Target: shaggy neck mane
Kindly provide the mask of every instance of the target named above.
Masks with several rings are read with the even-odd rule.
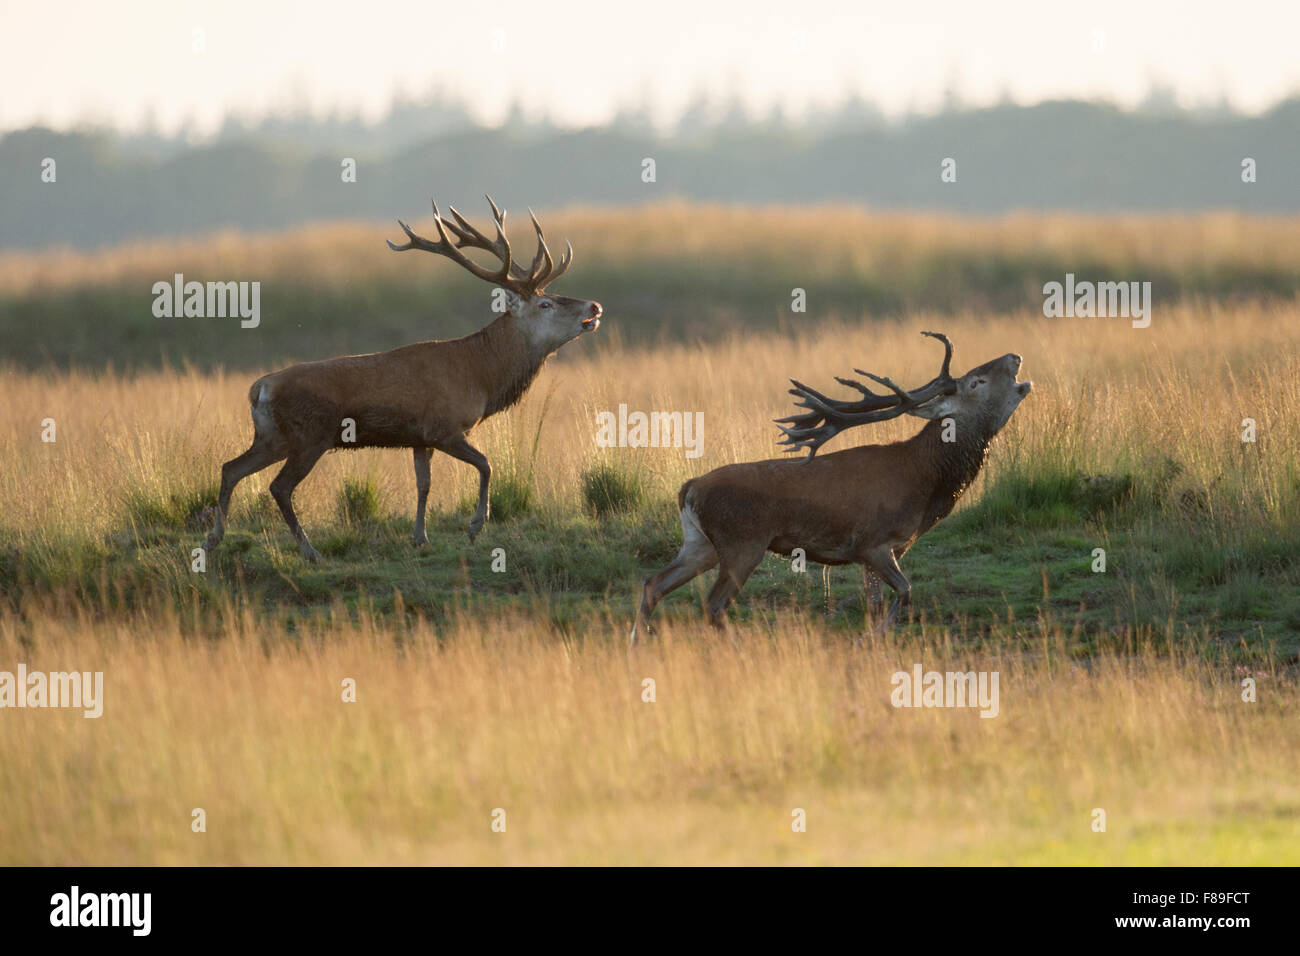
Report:
[[[943,424],[941,420],[931,420],[916,438],[925,451],[925,460],[929,463],[934,482],[934,488],[924,516],[923,527],[929,527],[949,514],[959,498],[978,474],[984,462],[992,436],[982,427],[957,427],[955,441],[947,442],[942,441]]]
[[[520,400],[534,380],[550,354],[534,347],[519,327],[516,319],[511,312],[507,312],[486,327],[462,340],[468,345],[472,355],[493,370],[493,374],[483,378],[489,389],[484,414],[485,418],[512,406]]]

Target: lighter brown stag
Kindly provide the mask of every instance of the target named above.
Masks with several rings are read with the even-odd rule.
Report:
[[[488,197],[495,225],[495,239],[483,234],[450,206],[451,219],[444,219],[433,204],[437,241],[421,237],[399,220],[409,242],[389,245],[395,252],[416,249],[445,257],[501,290],[506,311],[480,331],[456,340],[423,342],[387,351],[298,364],[258,379],[248,391],[255,436],[249,450],[224,465],[214,528],[206,538],[209,550],[221,542],[232,490],[240,480],[276,462],[286,461],[269,488],[305,559],[320,560],[292,509],[292,493],[325,452],[335,448],[411,447],[418,488],[413,543],[426,544],[425,518],[432,451],[441,451],[476,468],[480,476],[478,504],[467,529],[472,542],[488,518],[490,467],[485,456],[468,442],[470,433],[482,420],[513,405],[522,397],[548,357],[569,341],[598,327],[602,309],[598,302],[546,294],[545,290],[573,263],[571,245],[556,265],[535,215],[532,219],[538,245],[530,268],[516,263],[504,227],[505,213]],[[486,251],[497,259],[496,267],[480,265],[459,250],[466,248]]]
[[[793,379],[791,392],[808,412],[777,420],[789,450],[808,449],[804,461],[774,460],[726,465],[685,483],[678,494],[684,542],[675,560],[646,580],[631,637],[632,645],[662,597],[717,565],[719,575],[706,600],[708,618],[717,627],[725,626],[725,610],[768,551],[788,556],[798,547],[809,559],[826,565],[861,564],[868,592],[879,602],[879,579],[890,585],[896,595],[883,626],[888,626],[910,601],[910,585],[897,563],[910,547],[949,512],[980,470],[991,442],[1032,388],[1032,382],[1016,380],[1022,357],[1009,353],[954,378],[950,374],[953,345],[942,333],[923,332],[945,344],[945,355],[939,375],[920,388],[907,392],[888,378],[856,370],[889,391],[877,394],[858,381],[837,377],[838,382],[861,393],[859,399],[836,401]],[[892,419],[905,414],[930,420],[918,434],[900,442],[855,447],[816,458],[820,446],[846,428]]]

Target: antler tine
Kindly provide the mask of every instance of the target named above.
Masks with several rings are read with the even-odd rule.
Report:
[[[400,246],[390,240],[385,240],[390,249],[394,251],[405,251],[415,247],[414,244],[418,239],[404,222],[398,220],[399,225],[411,240],[411,241]]]
[[[448,210],[454,221],[444,220],[444,225],[454,233],[458,238],[457,247],[469,246],[490,247],[495,244],[475,227],[453,206],[449,205]]]
[[[795,387],[788,390],[789,394],[797,396],[804,401],[794,403],[799,406],[821,410],[830,410],[837,404],[834,400],[796,380],[791,379],[791,384]]]
[[[566,248],[559,264],[553,270],[549,272],[544,284],[544,286],[548,286],[565,273],[572,263],[573,259],[573,251],[570,243],[566,238],[565,243]]]
[[[922,333],[939,340],[945,345],[945,357],[939,375],[920,388],[910,392],[897,385],[892,379],[855,368],[855,372],[889,389],[893,395],[877,395],[860,383],[850,379],[837,377],[838,383],[862,392],[864,398],[855,402],[834,400],[793,379],[790,393],[798,398],[797,407],[808,408],[808,412],[774,420],[784,435],[777,443],[789,445],[788,451],[807,448],[809,461],[822,444],[844,429],[858,425],[884,421],[912,412],[922,405],[950,391],[954,384],[949,371],[954,346],[943,333],[926,332]]]
[[[789,393],[796,396],[799,400],[794,403],[796,407],[808,408],[813,415],[804,414],[790,417],[791,421],[801,418],[811,418],[815,420],[819,420],[840,410],[833,401],[810,389],[790,389]]]
[[[444,224],[457,236],[456,246],[461,249],[467,246],[479,248],[489,251],[501,258],[511,257],[511,274],[514,279],[523,280],[528,279],[528,274],[518,262],[513,261],[511,248],[504,230],[505,211],[499,209],[489,196],[486,196],[492,208],[498,238],[494,241],[488,238],[453,207],[449,205],[449,211],[454,218],[455,222],[444,220]]]
[[[855,380],[843,377],[836,376],[836,381],[840,384],[852,388],[861,392],[865,398],[874,399],[878,399],[884,397],[873,392],[861,383]]]
[[[941,368],[939,377],[944,378],[950,378],[950,364],[953,354],[954,349],[953,345],[946,335],[942,333],[936,332],[922,331],[922,335],[938,339],[944,344],[946,352]]]
[[[538,292],[547,284],[554,263],[546,243],[542,229],[533,210],[529,208],[529,213],[537,238],[537,248],[530,273],[530,282]]]
[[[790,446],[783,450],[788,453],[807,449],[809,453],[805,461],[811,459],[820,445],[833,436],[834,432],[827,425],[819,428],[797,428],[780,425],[778,420],[778,426],[784,434],[777,444]]]
[[[413,232],[407,224],[399,220],[399,224],[410,241],[400,246],[388,240],[389,247],[395,251],[405,251],[413,248],[445,256],[481,279],[520,292],[525,291],[525,287],[518,277],[512,277],[513,258],[503,227],[504,214],[489,198],[497,228],[498,240],[494,243],[472,226],[453,209],[454,224],[443,219],[435,200],[431,200],[432,211],[439,238],[436,243]],[[474,246],[491,252],[501,260],[500,268],[494,271],[475,262],[459,251],[459,246]],[[454,243],[448,236],[448,230],[457,238]]]
[[[822,412],[834,411],[853,412],[869,411],[891,405],[895,402],[894,397],[875,394],[860,383],[848,379],[837,377],[837,381],[847,386],[855,388],[864,395],[863,399],[855,401],[842,401],[833,399],[798,381],[790,379],[795,388],[788,390],[791,394],[805,400],[796,403],[796,405]]]
[[[490,196],[485,194],[485,197],[491,206],[495,228],[497,233],[497,239],[494,243],[475,227],[453,207],[449,205],[449,210],[457,222],[459,228],[454,231],[466,233],[479,241],[491,245],[499,244],[508,248],[509,242],[504,230],[506,212],[500,209]]]
[[[440,238],[435,242],[415,234],[403,221],[398,222],[410,241],[401,245],[388,241],[389,247],[395,251],[418,249],[446,256],[478,277],[525,296],[536,295],[566,271],[573,262],[573,246],[566,240],[565,252],[557,268],[547,245],[542,228],[535,214],[529,210],[537,238],[537,251],[528,270],[514,260],[510,244],[505,231],[505,211],[487,194],[496,231],[496,239],[491,239],[452,206],[448,207],[451,219],[443,219],[435,200],[432,204],[434,220]],[[458,250],[469,247],[489,251],[501,261],[501,268],[495,271],[479,265]]]
[[[912,395],[900,387],[889,378],[877,376],[869,372],[859,369],[855,369],[854,371],[871,379],[879,384],[884,385],[892,391],[899,397],[900,401],[908,401],[912,399]]]
[[[886,406],[894,402],[894,397],[876,394],[858,381],[836,376],[836,382],[859,391],[864,397],[858,400],[836,400],[792,378],[791,382],[795,387],[789,393],[805,399],[813,399],[821,410],[860,411],[867,411]],[[796,402],[803,407],[815,407],[801,402]]]
[[[436,199],[430,198],[434,220],[440,239],[440,244],[446,247],[448,256],[480,278],[499,284],[508,283],[512,262],[511,249],[499,224],[498,233],[500,240],[500,246],[489,243],[484,247],[497,255],[501,262],[501,268],[495,272],[477,264],[458,251],[457,247],[448,239],[444,221],[436,203]],[[428,251],[442,251],[435,248]]]

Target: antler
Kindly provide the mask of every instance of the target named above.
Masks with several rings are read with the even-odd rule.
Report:
[[[863,399],[851,401],[835,400],[793,379],[790,393],[800,399],[795,406],[811,409],[809,412],[774,420],[784,434],[779,443],[789,445],[787,452],[805,448],[809,451],[806,461],[814,457],[820,446],[844,429],[859,425],[888,420],[906,414],[917,414],[917,409],[936,398],[954,392],[956,384],[949,371],[954,347],[945,334],[933,332],[921,333],[939,340],[945,345],[945,357],[939,374],[927,384],[910,392],[901,388],[888,377],[881,377],[859,369],[854,371],[889,389],[893,394],[877,394],[858,381],[836,376],[836,382],[861,392]]]
[[[531,267],[526,270],[513,259],[510,244],[505,233],[505,211],[500,209],[490,196],[485,196],[491,206],[497,238],[492,239],[477,229],[453,207],[448,207],[453,220],[443,219],[434,201],[433,212],[439,238],[435,243],[416,234],[400,219],[399,224],[410,241],[400,246],[388,241],[388,246],[396,252],[414,248],[446,256],[478,277],[527,297],[541,294],[547,285],[565,272],[572,263],[573,254],[571,245],[566,241],[566,251],[557,269],[554,264],[536,216],[530,213],[537,237],[538,247]],[[501,267],[495,271],[479,265],[458,250],[467,247],[478,248],[489,252],[501,261]]]

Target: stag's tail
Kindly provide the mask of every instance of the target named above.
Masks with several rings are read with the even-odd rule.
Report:
[[[272,389],[268,380],[271,376],[263,376],[251,385],[248,395],[251,416],[253,420],[255,432],[258,436],[266,438],[274,438],[277,433],[271,413],[270,405]]]
[[[694,480],[694,478],[686,482],[680,487],[678,495],[678,501],[679,511],[685,508],[687,495]]]

